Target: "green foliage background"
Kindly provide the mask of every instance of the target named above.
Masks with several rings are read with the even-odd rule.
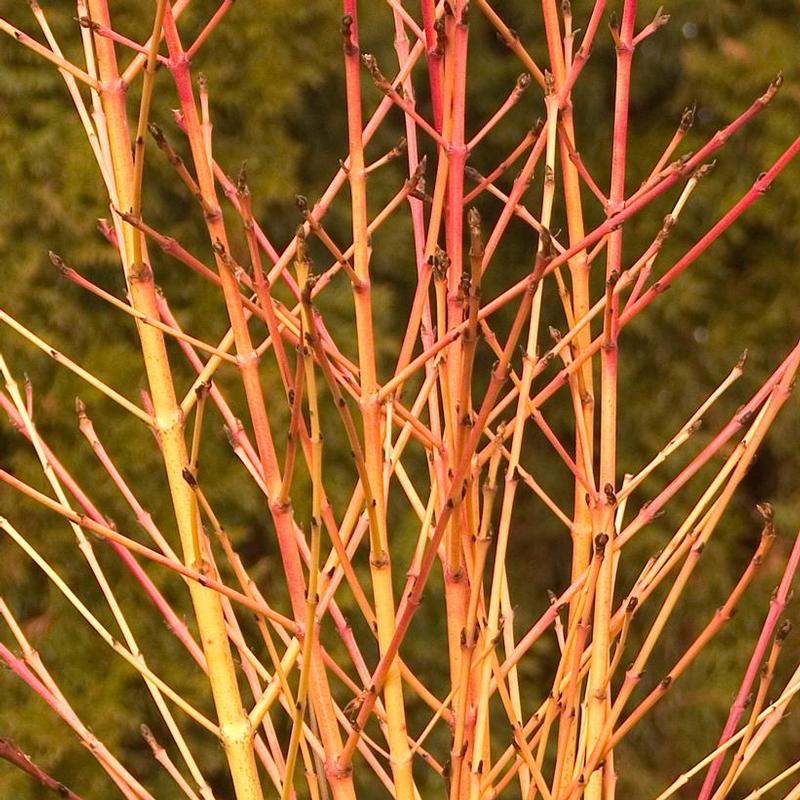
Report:
[[[621,338],[620,472],[635,471],[667,441],[748,347],[750,356],[746,374],[709,418],[684,458],[692,456],[771,370],[799,335],[800,184],[796,164],[747,215]],[[133,326],[58,276],[46,257],[50,248],[108,290],[122,294],[123,283],[114,254],[95,229],[95,220],[108,215],[102,185],[58,73],[5,36],[0,43],[0,303],[18,319],[132,398],[144,384]],[[646,176],[687,105],[697,103],[697,121],[686,146],[692,149],[747,106],[782,68],[787,82],[772,107],[721,152],[716,170],[696,191],[659,262],[666,266],[718,218],[798,133],[800,82],[796,44],[800,7],[789,0],[673,0],[670,24],[639,48],[635,56],[628,189]],[[286,244],[298,221],[293,196],[318,197],[347,149],[336,3],[321,1],[250,0],[238,3],[196,61],[211,84],[216,156],[231,174],[246,158],[257,216],[277,245]],[[754,503],[768,499],[775,508],[780,540],[738,615],[656,710],[619,748],[620,797],[649,798],[715,744],[800,516],[800,472],[796,400],[792,400],[765,444],[709,550],[706,562],[654,657],[642,690],[652,687],[728,592],[758,540]],[[141,720],[160,730],[141,681],[105,648],[10,541],[0,539],[0,588],[79,713],[159,798],[175,796],[137,732]],[[72,398],[81,393],[102,437],[168,537],[174,535],[158,454],[147,431],[3,327],[0,345],[18,378],[27,373],[34,388],[37,423],[46,439],[123,531],[136,528],[76,430]],[[272,533],[260,499],[232,458],[218,419],[208,424],[203,467],[216,508],[269,598],[279,603],[283,583]],[[0,672],[0,734],[13,738],[47,769],[89,800],[109,796],[106,777],[45,706],[9,672]],[[539,614],[568,573],[568,541],[533,501],[520,506],[510,565],[518,631]],[[574,95],[580,150],[591,172],[606,186],[614,78],[612,46],[604,29]],[[383,367],[397,344],[415,276],[405,220],[376,234],[373,261]],[[110,555],[97,546],[155,670],[210,714],[202,679]],[[468,109],[472,131],[501,103],[521,69],[475,10],[472,19]],[[102,604],[66,525],[0,487],[0,511],[34,540],[94,609]],[[209,252],[199,211],[152,147],[147,160],[145,212],[148,219],[207,260]],[[211,342],[225,331],[224,309],[216,292],[155,251],[155,273],[182,324]],[[436,580],[402,651],[420,675],[441,689],[447,676],[437,642],[443,633]],[[476,153],[473,165],[480,170],[498,163],[543,109],[534,89]],[[393,36],[389,5],[363,2],[362,42],[391,73]],[[754,786],[796,758],[800,727],[790,716],[779,742],[764,749],[740,788]],[[509,0],[496,4],[541,65],[546,63],[542,23],[534,3]],[[566,508],[570,503],[570,481],[533,436],[524,462]],[[0,460],[23,478],[43,487],[31,450],[4,420],[0,425]],[[626,551],[638,565],[659,545],[699,489],[701,474],[671,510]],[[551,641],[525,662],[524,705],[532,710],[548,690]],[[344,441],[333,423],[326,433],[332,498],[341,505],[349,489]],[[345,350],[351,350],[348,293],[330,289],[320,307]],[[229,796],[221,751],[203,735],[189,734],[221,799]],[[42,3],[68,55],[79,40],[71,3]],[[134,39],[144,40],[151,16],[136,3],[113,3],[115,25]],[[626,254],[650,240],[673,196],[626,227]],[[169,109],[177,103],[168,75],[160,74],[152,117],[184,148]],[[523,264],[532,247],[531,233],[516,220],[494,263]],[[0,799],[29,800],[42,796],[27,778],[0,762]],[[376,211],[404,178],[400,161],[371,178],[371,201]],[[368,150],[376,158],[402,135],[402,118],[394,113]],[[0,15],[28,31],[36,27],[24,2],[0,0]],[[345,192],[325,222],[337,241],[347,241],[348,213]],[[404,505],[391,508],[394,541],[412,541],[414,521]],[[182,24],[188,42],[215,4],[198,0]],[[176,607],[192,619],[183,587],[151,570]],[[558,399],[546,408],[552,425],[568,440],[568,411]],[[633,506],[654,495],[678,467],[677,462],[647,483]],[[443,783],[420,771],[422,797],[444,797]],[[781,676],[799,660],[796,636],[787,645]],[[219,382],[236,403],[239,399],[234,375],[223,371]],[[483,197],[478,205],[489,225],[499,212],[496,202]],[[500,269],[485,293],[491,297],[511,278]],[[591,3],[573,2],[576,26],[583,25]],[[637,619],[640,632],[658,607],[655,597]],[[649,20],[657,5],[641,2],[639,20]],[[365,80],[366,110],[380,99]],[[448,743],[442,736],[431,745],[443,759]],[[426,720],[422,712],[409,719],[413,731]],[[176,366],[180,385],[188,385],[189,372]],[[279,391],[271,365],[263,379]]]

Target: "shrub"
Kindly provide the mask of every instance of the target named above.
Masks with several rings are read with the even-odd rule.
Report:
[[[647,418],[648,393],[620,380],[625,332],[709,251],[767,191],[800,149],[796,138],[711,225],[692,217],[691,246],[674,253],[668,239],[731,137],[746,137],[783,82],[781,76],[691,153],[684,146],[696,112],[690,107],[641,176],[628,167],[633,56],[669,19],[661,12],[639,26],[636,1],[624,0],[619,17],[596,1],[578,27],[569,4],[542,0],[542,55],[486,0],[422,1],[419,16],[393,0],[381,21],[371,7],[359,26],[355,0],[344,0],[340,23],[347,153],[317,199],[297,196],[298,230],[283,212],[260,215],[244,167],[235,179],[215,154],[209,81],[193,71],[233,3],[225,0],[199,28],[180,19],[189,2],[158,0],[127,28],[113,27],[107,0],[78,0],[79,41],[62,50],[43,9],[31,3],[41,40],[0,19],[0,28],[59,70],[76,110],[110,205],[99,231],[123,270],[125,300],[74,264],[69,252],[49,256],[63,278],[114,309],[109,331],[94,328],[87,316],[70,335],[95,345],[134,326],[144,372],[130,342],[121,352],[128,386],[114,390],[94,364],[82,365],[4,307],[0,321],[88,386],[77,404],[79,427],[98,465],[62,458],[38,421],[34,390],[0,354],[1,406],[33,450],[20,468],[0,467],[1,482],[27,501],[1,520],[5,551],[17,546],[59,593],[55,625],[73,609],[142,682],[154,710],[139,690],[106,727],[121,748],[121,731],[134,719],[169,782],[151,790],[95,731],[91,708],[77,709],[53,675],[73,669],[95,693],[104,676],[93,655],[54,651],[42,658],[12,601],[0,600],[7,631],[0,658],[64,722],[126,798],[264,796],[324,798],[448,796],[452,800],[507,796],[597,800],[615,797],[619,753],[694,662],[705,659],[771,550],[776,532],[772,506],[760,503],[761,537],[746,558],[727,553],[740,569],[711,618],[681,620],[697,584],[716,583],[713,560],[703,558],[774,421],[786,403],[800,363],[799,341],[725,419],[720,411],[744,369],[744,355],[709,393],[683,386],[695,409],[675,432]],[[780,739],[785,710],[800,686],[800,666],[779,661],[790,625],[783,617],[800,557],[800,538],[767,563],[774,591],[765,606],[751,593],[757,632],[738,651],[738,688],[714,750],[698,746],[663,799],[697,776],[702,800],[728,797],[764,743]],[[610,33],[613,110],[589,129],[574,104],[595,40]],[[492,101],[485,120],[470,111],[468,86],[481,67],[515,58],[526,71]],[[39,530],[57,516],[68,524],[95,583],[62,575]],[[186,225],[157,198],[151,215],[150,185],[191,207],[208,234],[203,256],[162,224]],[[4,738],[0,754],[46,789],[77,797]],[[624,430],[660,443],[648,459],[625,472]],[[606,167],[582,158],[578,145],[603,131],[610,130]],[[635,363],[668,386],[678,364],[658,364],[653,350]],[[479,173],[481,151],[499,134],[514,146]],[[335,165],[337,141],[321,128],[310,134],[320,155]],[[117,525],[92,495],[99,491],[127,520]],[[178,106],[168,126],[151,120],[177,95]],[[397,66],[389,68],[385,18],[390,13]],[[213,288],[195,293],[175,268]],[[704,439],[697,431],[710,418],[717,428]],[[561,588],[545,597],[543,576]],[[208,744],[221,743],[224,767]],[[488,31],[507,49],[498,55]],[[658,489],[642,503],[642,487]]]

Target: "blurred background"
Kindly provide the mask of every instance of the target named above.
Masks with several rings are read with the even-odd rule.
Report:
[[[652,497],[749,397],[800,336],[800,183],[797,163],[780,177],[768,194],[621,337],[620,472],[637,471],[664,445],[748,349],[747,370],[673,464],[657,472],[630,501],[629,515]],[[0,47],[0,303],[44,338],[133,399],[146,384],[131,320],[61,278],[48,260],[48,249],[118,297],[125,291],[116,255],[95,227],[109,212],[101,180],[58,71],[4,35]],[[787,81],[771,107],[720,151],[715,171],[697,188],[656,265],[663,271],[721,216],[797,135],[800,115],[799,5],[789,0],[672,0],[670,23],[638,48],[634,59],[627,192],[647,176],[688,106],[696,104],[696,121],[679,152],[694,149],[751,103],[782,68]],[[338,5],[327,0],[238,2],[193,65],[207,75],[211,94],[216,159],[233,176],[246,159],[257,218],[280,251],[299,224],[295,195],[317,200],[347,152]],[[767,500],[775,507],[779,541],[734,618],[652,714],[619,746],[620,798],[651,798],[715,745],[800,520],[800,457],[797,401],[793,398],[779,418],[725,517],[653,659],[640,691],[652,689],[728,594],[756,546],[761,526],[754,505]],[[161,730],[143,683],[121,660],[115,658],[12,542],[0,538],[0,590],[66,694],[90,727],[160,799],[176,795],[139,735],[140,721]],[[37,424],[44,438],[121,530],[136,531],[135,523],[77,431],[73,398],[81,395],[102,439],[167,536],[176,535],[157,450],[147,430],[6,328],[0,328],[0,347],[19,380],[29,376]],[[230,451],[218,416],[208,415],[202,465],[212,503],[269,600],[282,608],[283,577],[262,499]],[[9,736],[46,769],[88,800],[112,796],[106,776],[51,711],[7,670],[0,670],[0,736]],[[533,498],[520,504],[509,560],[518,634],[547,607],[547,590],[562,588],[569,573],[569,536]],[[416,276],[407,214],[402,213],[375,234],[372,263],[382,376],[386,375],[402,334]],[[590,60],[573,92],[578,148],[600,187],[608,187],[614,80],[613,43],[603,23]],[[210,714],[205,683],[114,558],[97,547],[141,641],[157,672]],[[0,485],[0,512],[32,539],[104,622],[110,620],[66,524]],[[478,130],[512,89],[521,67],[475,8],[471,18],[467,132]],[[145,170],[144,218],[211,264],[203,216],[151,142]],[[185,329],[213,342],[227,330],[225,312],[218,291],[152,247],[155,276]],[[402,651],[415,670],[442,697],[448,676],[442,648],[441,585],[436,576]],[[532,86],[507,118],[481,144],[469,164],[486,172],[507,155],[544,110],[539,89]],[[683,491],[672,506],[627,549],[620,593],[696,499],[707,470]],[[536,237],[516,218],[490,269],[483,297],[493,297],[527,269]],[[739,785],[742,795],[797,758],[800,724],[792,714]],[[387,76],[396,70],[390,5],[362,2],[361,48],[374,53]],[[564,508],[571,508],[572,483],[552,452],[531,434],[523,463]],[[542,67],[548,62],[537,3],[505,0],[494,4]],[[353,484],[345,439],[332,417],[325,435],[329,491],[339,514]],[[522,662],[523,704],[531,714],[549,689],[556,640],[548,638]],[[0,464],[45,490],[32,449],[5,419],[0,420]],[[322,294],[319,307],[346,354],[354,354],[349,291],[341,280]],[[626,266],[650,242],[676,197],[674,191],[626,226]],[[178,103],[168,74],[158,74],[152,114],[180,153],[188,151],[170,111]],[[204,733],[187,734],[220,799],[231,797],[221,750]],[[73,4],[42,0],[43,7],[67,55],[80,59]],[[151,24],[151,4],[112,2],[114,27],[143,42]],[[374,215],[402,185],[406,161],[400,159],[370,176],[370,210]],[[401,565],[415,543],[417,519],[399,497],[391,505],[391,532]],[[29,800],[45,796],[28,778],[0,761],[0,799]],[[388,151],[404,133],[402,115],[393,110],[368,148],[368,161]],[[349,200],[344,191],[325,219],[326,228],[338,243],[349,243]],[[180,23],[188,43],[217,5],[208,0],[196,0]],[[548,419],[564,441],[571,441],[570,409],[561,394],[547,405]],[[32,34],[38,29],[25,2],[0,0],[0,15]],[[169,599],[192,621],[185,590],[173,577],[150,569]],[[445,796],[442,780],[423,767],[417,776],[423,798]],[[799,660],[798,633],[788,639],[775,688]],[[224,369],[217,381],[244,417],[234,372]],[[477,201],[487,232],[501,210],[499,202],[484,194]],[[656,596],[639,615],[631,653],[660,602]],[[236,217],[228,218],[236,255],[246,262],[246,250]],[[421,111],[429,114],[424,66],[414,72]],[[176,347],[171,352],[179,386],[188,386],[191,376]],[[587,229],[603,220],[603,211],[586,191]],[[273,360],[262,371],[268,389],[283,397]],[[574,1],[574,26],[584,28],[592,3]],[[340,598],[358,635],[364,626],[344,589]],[[381,98],[364,75],[365,115]],[[545,299],[553,325],[563,325],[553,290]],[[426,709],[411,709],[409,728],[418,732],[427,719]],[[444,761],[449,742],[443,730],[429,746]],[[640,2],[639,28],[655,15],[657,3]],[[535,179],[526,201],[535,211],[542,181]],[[299,518],[307,519],[301,482],[295,490]],[[341,649],[328,625],[322,635],[334,653]],[[287,416],[276,404],[273,420],[278,431]],[[406,468],[427,469],[419,452]],[[130,89],[131,109],[137,108],[139,85]]]

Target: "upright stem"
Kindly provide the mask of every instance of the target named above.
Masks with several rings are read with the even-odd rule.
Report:
[[[585,239],[584,219],[580,191],[580,177],[577,167],[570,158],[568,144],[560,136],[559,149],[564,189],[565,211],[570,242],[573,246]],[[585,500],[585,490],[577,479],[575,483],[572,538],[573,542],[572,573],[573,580],[589,566],[592,543],[592,531],[591,512]],[[556,0],[542,0],[542,5],[549,56],[557,92],[566,91],[567,72]],[[589,265],[586,248],[573,248],[568,261],[572,285],[572,308],[575,319],[583,317],[590,309],[589,280]],[[584,417],[583,424],[587,446],[592,448],[594,424],[594,404],[592,367],[590,359],[582,365],[578,373],[579,393]],[[570,94],[566,93],[560,100],[563,128],[570,142],[576,143]],[[588,348],[591,342],[591,326],[585,326],[575,338],[574,348],[576,356]],[[576,463],[593,463],[592,452],[585,453],[580,434],[581,427],[576,419]],[[573,619],[577,608],[572,604],[569,616]]]
[[[621,227],[610,233],[608,240],[606,274],[607,302],[604,317],[603,346],[601,352],[600,477],[601,500],[594,514],[595,535],[607,534],[612,543],[615,537],[614,510],[616,503],[617,397],[618,331],[619,295],[612,290],[621,272],[623,231]],[[614,588],[614,559],[605,559],[601,569],[596,592],[591,666],[587,688],[587,720],[586,751],[590,754],[599,740],[610,705],[608,671],[609,667],[610,627]],[[629,98],[634,29],[637,0],[625,0],[621,26],[617,40],[617,71],[611,171],[610,204],[609,213],[613,213],[624,202]],[[603,794],[603,772],[599,770],[591,774],[586,790],[586,800],[600,800]]]
[[[356,0],[344,0],[342,27],[347,105],[349,156],[349,178],[351,201],[354,270],[359,284],[353,286],[359,365],[361,414],[363,427],[365,468],[375,513],[370,515],[370,561],[379,649],[383,656],[392,638],[395,628],[395,608],[386,514],[386,499],[383,479],[384,469],[383,460],[382,405],[378,394],[369,260],[370,250],[368,231],[360,72],[360,57]],[[407,736],[401,674],[398,660],[394,658],[388,669],[384,686],[389,746],[396,792],[399,800],[413,800],[415,793]]]
[[[218,716],[220,733],[238,800],[259,800],[262,796],[254,756],[251,726],[242,704],[219,594],[194,582],[189,586],[201,640],[208,664],[210,684]],[[186,565],[200,564],[202,555],[196,551],[193,538],[193,523],[197,513],[194,495],[182,474],[189,461],[184,439],[183,420],[176,398],[163,335],[160,330],[137,321],[137,327],[154,410],[154,424],[161,446],[167,478]],[[110,148],[116,196],[112,200],[119,209],[134,208],[138,192],[125,104],[125,87],[119,75],[113,41],[95,36],[95,48],[100,80],[100,96]],[[123,237],[120,248],[132,305],[152,318],[157,318],[158,312],[153,274],[143,251],[142,234],[128,224],[120,222]],[[90,0],[89,6],[92,18],[103,25],[111,27],[107,0]]]

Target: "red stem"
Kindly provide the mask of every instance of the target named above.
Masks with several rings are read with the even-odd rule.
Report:
[[[791,585],[800,562],[800,533],[798,533],[779,585],[770,602],[769,610],[734,702],[717,746],[725,744],[735,732],[737,724],[745,709],[752,686],[759,674],[766,650],[772,639],[775,627],[788,602]],[[698,796],[698,800],[709,800],[718,774],[725,757],[724,751],[714,759],[709,768]]]

